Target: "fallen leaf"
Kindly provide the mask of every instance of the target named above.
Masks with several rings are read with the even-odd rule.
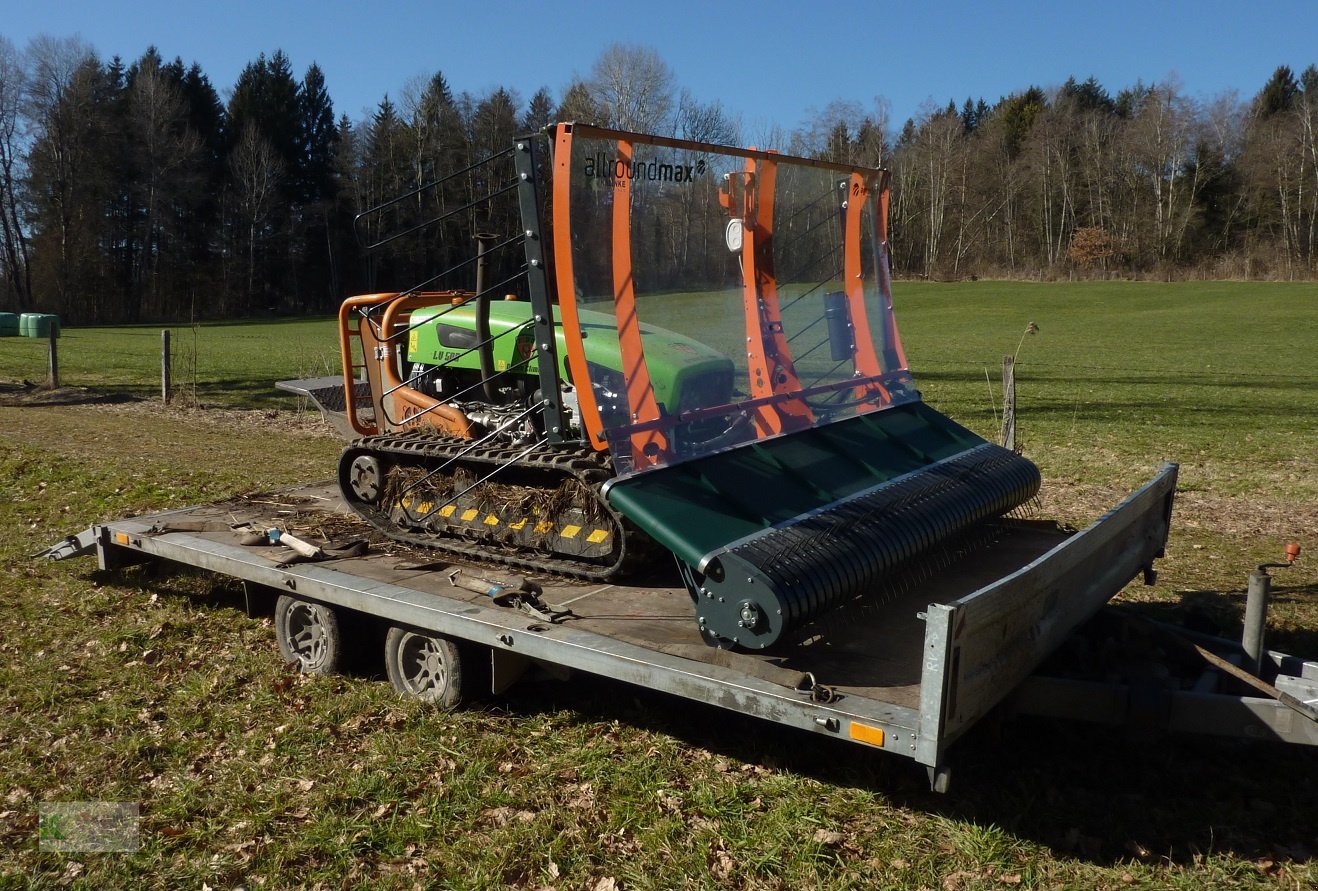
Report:
[[[516,810],[510,807],[500,807],[486,810],[483,814],[484,817],[501,826],[514,822],[529,823],[536,819],[536,814],[529,810]]]
[[[958,870],[944,876],[941,882],[941,887],[947,891],[953,891],[962,887],[969,880],[973,880],[979,878],[977,874],[964,870]]]
[[[721,880],[729,879],[734,873],[736,864],[732,857],[725,851],[720,850],[715,853],[713,864],[711,866],[711,870],[715,877]]]
[[[843,841],[844,837],[842,833],[837,831],[820,828],[814,832],[813,839],[816,843],[828,846],[835,846],[839,844]]]

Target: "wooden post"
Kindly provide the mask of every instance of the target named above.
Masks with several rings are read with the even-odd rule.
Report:
[[[56,324],[52,324],[49,331],[49,384],[52,389],[56,389],[60,387],[59,375],[58,352],[57,346],[59,333],[58,328]]]
[[[1014,368],[1014,357],[1009,355],[1003,357],[1003,402],[1002,445],[1009,450],[1016,451],[1016,392]]]
[[[161,373],[161,384],[162,402],[167,405],[170,401],[171,385],[170,331],[166,328],[162,332]]]

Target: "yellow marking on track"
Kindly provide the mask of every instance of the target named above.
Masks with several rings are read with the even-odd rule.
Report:
[[[417,505],[417,513],[424,514],[430,513],[434,506],[433,502],[426,501],[428,502],[423,502]]]
[[[461,514],[460,519],[465,522],[470,522],[478,516],[479,512],[477,509],[467,509]]]
[[[402,507],[407,508],[411,508],[412,500],[410,496],[404,496],[399,502]]]
[[[527,518],[523,517],[515,523],[508,524],[509,528],[515,530],[520,531],[526,526]]]
[[[451,517],[455,511],[455,505],[446,505],[439,510],[440,516],[447,517]]]
[[[486,516],[484,520],[484,525],[491,526],[496,526],[500,523],[499,519],[495,516],[491,514]]]
[[[608,538],[609,532],[604,529],[595,529],[588,535],[586,540],[591,543],[596,544],[603,542]]]
[[[537,533],[542,534],[552,531],[553,527],[553,523],[547,520],[539,520],[534,527],[534,531]]]
[[[576,537],[581,530],[581,527],[577,525],[569,525],[564,527],[561,533],[561,537],[570,539]]]

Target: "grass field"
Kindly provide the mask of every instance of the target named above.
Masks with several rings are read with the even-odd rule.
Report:
[[[934,796],[914,766],[603,680],[527,683],[475,710],[445,715],[399,699],[377,676],[297,677],[280,666],[269,621],[246,619],[236,585],[204,576],[130,571],[102,578],[86,560],[47,566],[26,556],[95,521],[329,476],[339,445],[269,385],[278,378],[327,373],[337,360],[332,321],[322,320],[175,328],[176,379],[189,387],[182,406],[0,403],[0,561],[0,887],[234,887],[872,888],[1310,888],[1318,885],[1318,756],[1309,751],[1022,721],[984,726],[961,745],[952,795]],[[992,434],[1001,356],[1017,352],[1024,451],[1045,471],[1045,512],[1085,523],[1168,458],[1182,463],[1182,492],[1159,586],[1126,595],[1230,628],[1239,622],[1246,571],[1296,539],[1315,553],[1277,575],[1270,641],[1301,656],[1318,656],[1318,287],[1268,284],[896,284],[895,302],[908,356],[926,400],[985,435]],[[68,330],[60,344],[63,382],[90,392],[148,395],[158,388],[160,328]],[[118,800],[141,806],[141,850],[131,854],[53,854],[36,849],[39,802]],[[39,342],[0,339],[0,382],[44,377],[45,355]]]

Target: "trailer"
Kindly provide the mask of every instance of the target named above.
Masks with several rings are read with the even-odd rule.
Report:
[[[451,708],[483,689],[503,691],[532,666],[597,674],[911,759],[927,768],[935,790],[949,787],[949,749],[993,709],[1184,728],[1318,744],[1315,664],[1262,653],[1258,610],[1247,655],[1232,643],[1189,641],[1179,631],[1100,614],[1132,579],[1153,583],[1170,528],[1178,469],[1172,464],[1082,532],[1029,515],[1042,476],[1026,456],[985,439],[924,402],[900,342],[891,293],[887,170],[567,123],[516,138],[507,150],[360,214],[372,250],[469,215],[490,228],[448,241],[459,261],[407,289],[348,297],[338,313],[342,376],[279,385],[313,400],[346,441],[335,482],[97,525],[49,549],[52,558],[95,553],[103,570],[158,559],[240,579],[250,600],[271,599],[280,654],[309,673],[334,671],[344,650],[384,624],[383,666],[398,692]],[[399,205],[457,178],[490,191],[389,232]],[[1150,649],[1188,648],[1158,683],[1103,659],[1109,638]]]
[[[280,651],[306,670],[322,670],[330,656],[367,634],[368,618],[390,627],[384,658],[397,689],[448,706],[480,693],[503,692],[534,665],[566,679],[573,671],[603,676],[912,760],[927,768],[933,789],[946,792],[950,779],[949,748],[996,707],[1019,713],[1318,745],[1318,663],[1267,652],[1267,685],[1282,695],[1246,696],[1200,677],[1155,692],[1127,682],[1049,674],[1048,666],[1132,578],[1151,582],[1168,534],[1177,468],[1167,464],[1146,484],[1081,532],[1038,520],[1003,519],[992,536],[901,590],[863,599],[833,614],[826,633],[768,653],[710,648],[689,620],[692,604],[675,568],[660,565],[643,581],[603,584],[553,577],[517,578],[503,568],[446,560],[380,538],[360,539],[365,526],[348,512],[335,485],[326,483],[98,524],[49,548],[46,557],[62,559],[94,554],[102,571],[160,560],[241,580],[251,608],[274,605]],[[270,539],[269,529],[313,547],[312,559]],[[1199,641],[1227,653],[1240,647],[1225,641]],[[1205,663],[1205,675],[1230,676]]]

